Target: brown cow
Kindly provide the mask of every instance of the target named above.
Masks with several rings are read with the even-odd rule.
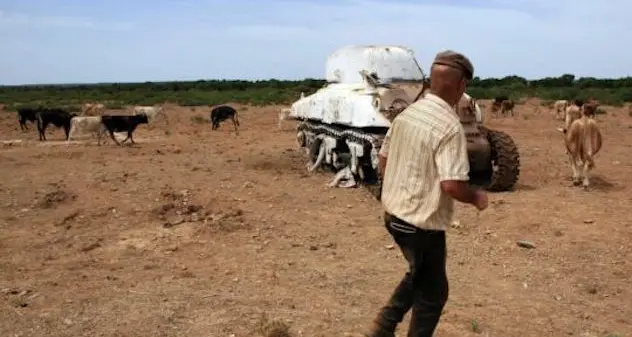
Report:
[[[590,104],[580,118],[573,120],[565,133],[565,143],[567,151],[569,155],[572,171],[573,185],[577,186],[581,184],[586,191],[590,184],[588,176],[589,171],[595,167],[593,158],[600,150],[602,146],[602,136],[595,119],[589,117],[591,106]],[[567,121],[571,119],[568,115],[569,110],[567,108],[567,116],[564,117]]]
[[[102,112],[106,109],[105,108],[104,104],[100,103],[84,103],[81,110],[81,115],[84,116],[98,116]]]
[[[500,110],[500,114],[506,116],[509,111],[511,111],[512,116],[514,115],[514,111],[513,109],[515,105],[515,104],[512,100],[508,99],[503,99],[505,100],[499,101],[497,97],[492,103],[491,107],[491,111],[496,114],[497,117],[498,115],[497,111]]]
[[[500,110],[501,115],[507,116],[509,111],[510,111],[512,116],[514,116],[514,108],[515,104],[514,101],[510,100],[503,100],[501,103],[501,112]]]

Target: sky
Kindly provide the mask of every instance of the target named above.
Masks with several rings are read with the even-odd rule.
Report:
[[[0,85],[63,83],[128,82],[211,79],[287,79],[324,78],[326,57],[337,49],[346,45],[402,45],[413,49],[420,66],[427,72],[434,56],[441,50],[451,49],[467,55],[475,66],[475,75],[483,78],[515,75],[533,79],[570,73],[580,77],[616,78],[632,75],[632,1],[622,0],[275,0],[0,0]]]

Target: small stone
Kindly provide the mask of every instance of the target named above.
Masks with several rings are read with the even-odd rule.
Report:
[[[181,224],[185,221],[184,217],[183,217],[179,215],[172,217],[168,218],[166,222],[163,225],[163,227],[168,228]]]
[[[62,321],[63,323],[63,324],[67,325],[71,325],[73,324],[72,320],[71,320],[67,318]]]
[[[394,245],[390,244],[392,245],[387,245],[385,248],[389,250],[390,250],[394,249]]]
[[[517,245],[523,248],[531,249],[535,248],[535,244],[532,242],[525,240],[519,240],[518,242],[517,240]]]
[[[595,222],[593,219],[587,219],[583,221],[585,222],[583,223],[587,224],[591,224]]]

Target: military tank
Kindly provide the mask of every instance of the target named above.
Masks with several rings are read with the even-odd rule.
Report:
[[[418,63],[411,49],[403,46],[377,46],[361,45],[342,47],[331,54],[326,61],[326,84],[310,96],[302,96],[292,104],[287,119],[299,120],[296,138],[299,147],[305,149],[308,157],[308,170],[313,171],[323,166],[339,173],[335,181],[348,180],[344,187],[354,186],[359,182],[368,187],[379,200],[381,192],[381,183],[377,172],[378,152],[393,119],[410,104],[421,98],[429,87],[428,78]],[[471,168],[470,177],[473,184],[481,185],[491,191],[511,190],[517,181],[519,173],[519,156],[515,142],[505,133],[482,127],[484,115],[475,100],[465,93],[458,110],[468,138],[468,154]]]

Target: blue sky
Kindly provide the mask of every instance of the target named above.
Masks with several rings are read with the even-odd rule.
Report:
[[[532,79],[571,73],[577,76],[620,77],[632,75],[632,1],[624,0],[416,0],[162,0],[0,0],[0,84],[118,82],[209,79],[295,79],[324,77],[326,57],[337,48],[349,44],[389,44],[404,45],[413,49],[421,66],[426,70],[437,51],[450,48],[466,54],[475,65],[477,77],[500,77],[514,74]]]

